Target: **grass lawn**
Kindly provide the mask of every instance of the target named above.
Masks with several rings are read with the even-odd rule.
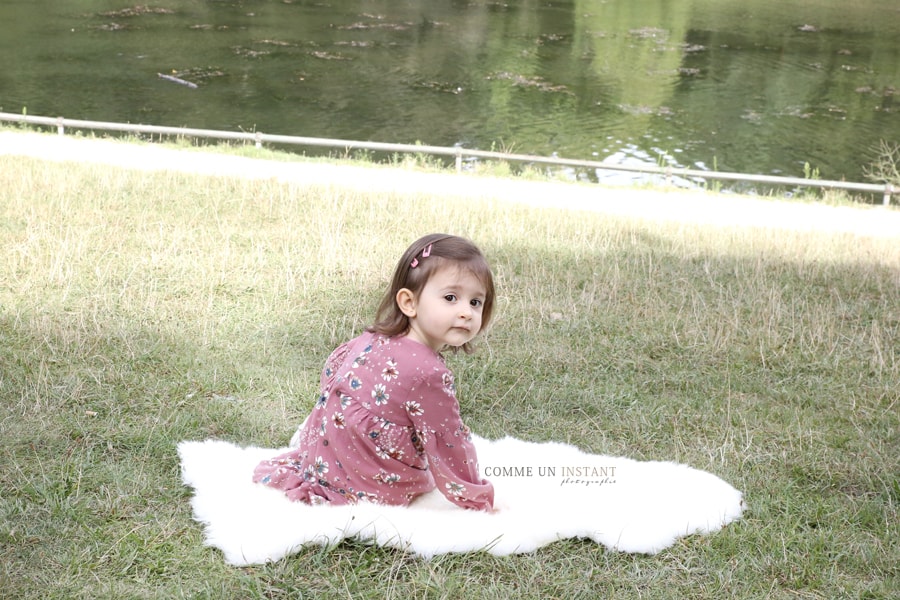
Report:
[[[734,225],[695,225],[589,211],[536,207],[444,191],[368,192],[342,185],[161,172],[0,155],[0,598],[654,598],[890,598],[900,584],[900,238]],[[282,446],[313,403],[320,367],[331,349],[367,325],[396,259],[409,242],[432,230],[461,234],[477,241],[494,266],[499,293],[496,322],[472,356],[451,356],[466,422],[481,435],[570,442],[589,452],[682,462],[715,473],[743,491],[749,508],[742,520],[713,535],[688,537],[655,557],[614,553],[588,541],[563,541],[521,556],[449,555],[426,561],[359,543],[307,548],[275,564],[234,568],[202,543],[201,527],[190,517],[189,490],[181,485],[175,446],[180,440],[218,438],[242,444]],[[557,184],[562,201],[573,185]]]

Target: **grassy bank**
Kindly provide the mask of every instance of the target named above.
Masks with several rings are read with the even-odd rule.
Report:
[[[889,598],[899,586],[900,540],[900,246],[897,239],[739,227],[677,225],[577,211],[532,208],[473,198],[351,190],[339,186],[131,171],[99,165],[55,164],[28,158],[0,157],[0,596],[12,598],[368,598],[505,598],[680,597]],[[175,445],[179,440],[215,437],[243,444],[282,445],[311,405],[321,363],[331,349],[366,325],[398,253],[419,234],[439,230],[466,235],[479,243],[495,267],[500,295],[497,321],[474,356],[451,356],[467,421],[481,435],[571,442],[591,452],[680,461],[716,473],[745,492],[750,508],[743,520],[710,537],[690,537],[654,557],[617,554],[587,542],[565,540],[523,557],[446,556],[427,562],[356,543],[308,549],[275,564],[233,569],[203,543],[180,481]]]

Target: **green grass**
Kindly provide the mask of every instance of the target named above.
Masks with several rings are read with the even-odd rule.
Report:
[[[626,598],[890,598],[900,586],[900,243],[847,235],[660,224],[583,212],[531,208],[439,195],[364,194],[339,188],[135,171],[0,156],[0,597],[17,598]],[[350,541],[329,549],[311,547],[277,563],[243,568],[227,567],[217,551],[203,546],[200,526],[191,519],[188,490],[181,485],[175,446],[180,440],[214,437],[242,444],[282,445],[311,405],[322,362],[331,349],[366,326],[396,258],[411,240],[430,231],[448,231],[474,238],[495,266],[499,292],[497,321],[473,356],[451,355],[467,423],[482,435],[571,442],[591,452],[680,461],[712,471],[744,491],[750,508],[741,521],[712,536],[688,538],[656,556],[619,555],[590,542],[569,540],[520,556],[460,555],[424,560]]]

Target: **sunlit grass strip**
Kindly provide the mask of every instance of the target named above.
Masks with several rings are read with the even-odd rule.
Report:
[[[605,594],[656,598],[741,596],[888,597],[897,586],[900,410],[900,245],[893,239],[748,228],[672,225],[581,212],[528,208],[481,198],[371,193],[321,186],[131,171],[2,157],[0,161],[0,500],[0,590],[11,597],[298,597],[594,597]],[[750,509],[744,521],[714,536],[690,538],[655,558],[612,554],[588,543],[561,542],[531,555],[499,559],[481,555],[443,557],[429,563],[358,544],[308,549],[278,564],[244,569],[226,568],[215,551],[204,548],[179,477],[174,447],[179,440],[217,437],[245,444],[281,445],[311,404],[321,363],[331,348],[366,325],[397,254],[421,233],[440,230],[476,239],[495,266],[500,294],[497,322],[474,356],[452,356],[468,423],[480,434],[573,442],[592,452],[681,461],[716,473],[746,492]]]

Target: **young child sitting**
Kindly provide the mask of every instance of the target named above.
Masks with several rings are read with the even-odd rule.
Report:
[[[284,491],[290,499],[310,503],[349,504],[363,501],[402,506],[436,487],[450,501],[465,508],[492,511],[494,490],[490,482],[480,477],[475,449],[460,414],[453,378],[440,353],[449,348],[471,352],[470,341],[490,323],[495,295],[491,270],[480,250],[465,238],[433,233],[414,242],[398,261],[390,285],[378,309],[375,323],[359,336],[339,346],[327,360],[320,380],[321,393],[316,405],[291,442],[292,451],[259,463],[252,480]]]

